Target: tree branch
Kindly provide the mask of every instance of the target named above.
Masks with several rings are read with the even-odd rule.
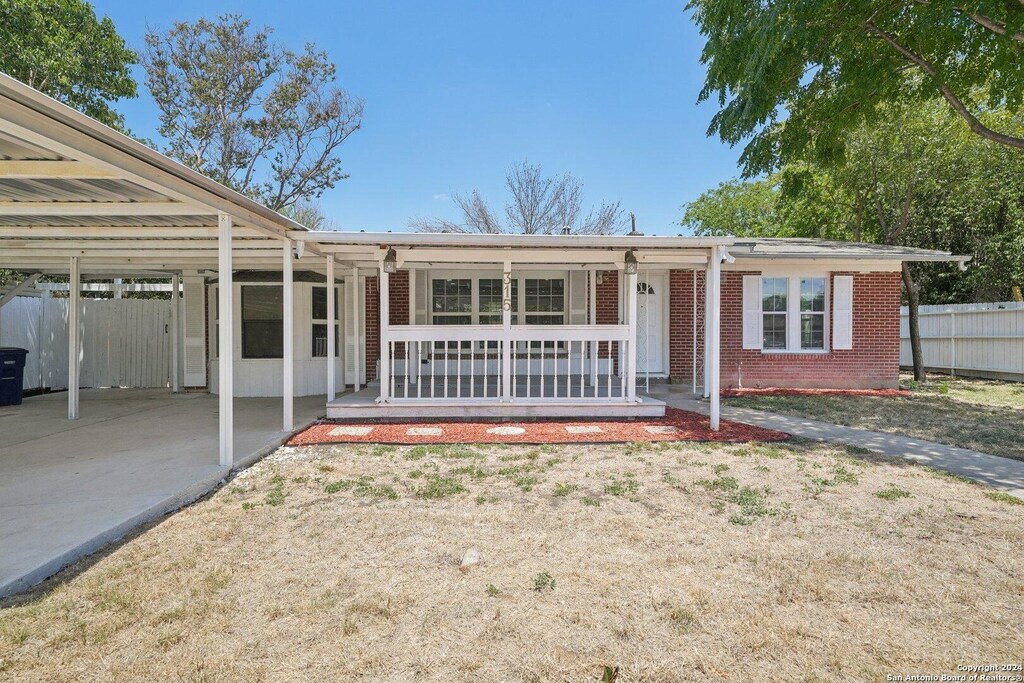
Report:
[[[868,29],[888,44],[905,58],[916,65],[935,80],[936,86],[943,97],[968,124],[972,132],[982,137],[1007,146],[1024,149],[1024,138],[1016,137],[997,132],[986,126],[974,115],[948,85],[940,79],[938,69],[929,61],[909,48],[899,43],[894,36],[880,29],[874,22],[873,18],[865,22]],[[1019,0],[1023,5],[1024,0]]]

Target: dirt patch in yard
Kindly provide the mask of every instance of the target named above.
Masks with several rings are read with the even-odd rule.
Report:
[[[281,449],[209,497],[32,594],[9,601],[0,613],[0,677],[12,680],[270,680],[590,681],[617,670],[619,681],[885,680],[886,674],[955,673],[958,664],[1018,663],[1024,648],[1024,507],[986,496],[988,490],[932,471],[855,451],[802,442],[734,445],[665,443],[606,446],[324,446]],[[480,562],[460,569],[462,557],[476,548]]]

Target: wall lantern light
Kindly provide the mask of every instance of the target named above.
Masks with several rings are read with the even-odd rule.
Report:
[[[395,274],[397,271],[397,255],[394,248],[389,248],[383,262],[383,269],[386,274]]]
[[[625,257],[625,273],[629,275],[633,275],[638,273],[638,262],[632,250],[626,252]]]

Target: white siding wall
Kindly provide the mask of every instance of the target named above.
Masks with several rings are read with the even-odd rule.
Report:
[[[1008,379],[1024,380],[1024,303],[1016,302],[999,303],[920,306],[920,324],[925,367],[948,370],[952,369],[961,374],[969,375],[973,372],[1004,376]],[[907,308],[901,308],[901,365],[912,366]]]
[[[300,282],[294,284],[294,387],[296,397],[327,394],[327,358],[312,358],[312,288],[326,286],[322,284]],[[282,359],[242,359],[241,286],[280,286],[280,284],[234,282],[235,311],[232,323],[234,327],[234,395],[240,397],[278,397],[282,395]],[[211,393],[219,393],[218,380],[219,361],[216,349],[216,284],[209,288],[210,315],[209,324],[210,331],[208,351],[211,357],[208,376]],[[339,281],[337,289],[339,321],[350,306],[347,299],[342,299],[344,291]],[[336,385],[339,389],[345,385],[343,357],[336,360]]]

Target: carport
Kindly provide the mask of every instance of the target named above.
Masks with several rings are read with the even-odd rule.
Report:
[[[24,281],[0,295],[0,306],[47,274],[68,276],[68,392],[25,399],[23,405],[0,410],[0,595],[30,584],[139,523],[203,493],[229,472],[279,443],[289,432],[323,413],[326,397],[293,399],[291,295],[284,294],[282,399],[234,399],[232,363],[218,363],[219,396],[184,391],[208,387],[207,362],[208,336],[215,339],[220,358],[230,358],[235,339],[231,324],[208,334],[204,278],[219,279],[217,311],[233,311],[231,280],[238,270],[280,271],[284,282],[292,281],[294,268],[334,275],[334,257],[321,254],[312,246],[298,249],[287,235],[306,228],[0,73],[0,268],[28,273]],[[80,299],[83,280],[111,281],[116,278],[166,278],[171,281],[173,326],[172,380],[167,390],[80,390]]]

